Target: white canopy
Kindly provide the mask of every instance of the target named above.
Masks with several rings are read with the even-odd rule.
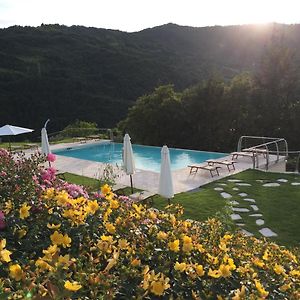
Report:
[[[162,147],[161,154],[161,168],[159,182],[159,187],[158,194],[165,198],[169,199],[174,197],[174,193],[172,177],[171,169],[170,156],[168,147],[166,145]]]
[[[21,134],[33,132],[34,130],[26,128],[20,127],[9,125],[5,125],[0,128],[0,136],[18,135]]]
[[[41,131],[41,145],[42,153],[46,155],[50,154],[51,152],[48,139],[47,131],[45,127],[43,127]]]

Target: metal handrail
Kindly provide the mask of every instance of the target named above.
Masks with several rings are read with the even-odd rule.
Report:
[[[270,163],[269,156],[270,152],[274,154],[274,151],[269,151],[269,146],[275,144],[276,148],[275,154],[276,153],[277,157],[276,162],[278,162],[280,158],[280,153],[283,152],[286,159],[288,156],[288,152],[289,154],[287,141],[283,138],[262,137],[258,136],[241,136],[238,142],[237,150],[238,152],[242,151],[242,144],[244,139],[262,139],[263,141],[268,140],[270,140],[268,142],[264,142],[260,144],[248,148],[246,149],[250,149],[256,154],[254,159],[253,160],[253,168],[258,168],[259,166],[259,159],[258,152],[259,154],[259,149],[264,148],[265,148],[266,152],[266,170],[268,170],[269,166],[269,161]],[[278,145],[280,142],[284,142],[285,146],[285,151],[279,151],[279,149]]]

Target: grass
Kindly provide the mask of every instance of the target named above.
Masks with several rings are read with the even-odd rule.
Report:
[[[265,222],[264,226],[257,226],[255,222],[256,218],[248,216],[248,213],[240,213],[243,219],[245,225],[245,229],[253,233],[256,237],[260,238],[263,236],[257,231],[263,227],[268,227],[279,235],[271,239],[278,243],[287,246],[300,246],[300,186],[292,186],[290,182],[300,182],[300,176],[294,174],[268,173],[256,170],[248,170],[238,174],[219,180],[201,187],[200,189],[175,195],[171,202],[175,204],[181,204],[184,208],[184,218],[203,221],[210,217],[218,215],[226,224],[232,224],[227,210],[232,210],[228,200],[224,200],[220,195],[220,192],[214,190],[215,187],[221,187],[220,183],[227,184],[223,187],[224,191],[232,195],[231,200],[239,201],[238,207],[248,208],[252,212],[251,203],[243,200],[238,194],[243,192],[248,194],[247,198],[254,198],[259,209],[257,213],[261,213]],[[99,183],[97,180],[81,176],[65,173],[66,180],[70,182],[87,186],[94,191],[99,189]],[[167,204],[167,200],[157,195],[154,198],[154,207],[163,210]],[[280,183],[280,187],[263,187],[263,183],[276,182],[278,179],[287,179],[288,183]],[[227,179],[238,179],[251,184],[251,186],[239,186]],[[119,192],[125,195],[130,195],[131,191],[129,187]],[[233,190],[234,187],[239,187],[238,191]],[[139,191],[135,188],[134,192]]]

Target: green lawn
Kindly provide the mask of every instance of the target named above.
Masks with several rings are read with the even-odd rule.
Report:
[[[300,186],[292,186],[291,182],[300,182],[300,176],[293,174],[268,173],[256,170],[248,170],[241,173],[225,178],[206,185],[195,191],[177,194],[170,202],[177,203],[184,207],[184,218],[203,221],[210,217],[217,216],[230,226],[238,228],[228,215],[232,213],[229,201],[232,200],[239,202],[238,207],[243,207],[248,209],[252,212],[246,213],[239,213],[243,219],[242,221],[237,221],[245,224],[244,229],[251,232],[260,239],[263,236],[257,231],[266,226],[279,235],[271,239],[281,244],[289,246],[300,246]],[[100,187],[97,180],[67,173],[65,173],[66,179],[70,182],[88,186],[90,190],[96,190]],[[167,204],[167,200],[157,195],[154,198],[154,208],[163,209]],[[263,226],[257,226],[255,222],[256,218],[248,215],[252,213],[261,213],[265,222]],[[280,187],[263,187],[263,183],[276,182],[278,179],[287,179],[288,183],[280,183]],[[222,198],[219,191],[213,189],[217,187],[222,187],[224,191],[232,195],[232,198],[228,200]],[[227,181],[230,179],[238,179],[252,186],[240,186],[235,183]],[[239,193],[248,193],[247,198],[255,199],[256,203],[251,203],[243,200]],[[255,204],[259,208],[259,212],[252,211],[251,204]],[[124,195],[131,195],[130,188],[125,188]],[[232,190],[238,187],[238,191]]]

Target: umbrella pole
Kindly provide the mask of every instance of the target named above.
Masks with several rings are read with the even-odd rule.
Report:
[[[11,144],[10,137],[8,135],[9,146],[9,150],[11,153]]]
[[[131,188],[131,192],[133,195],[133,188],[132,175],[130,175],[130,180]]]

